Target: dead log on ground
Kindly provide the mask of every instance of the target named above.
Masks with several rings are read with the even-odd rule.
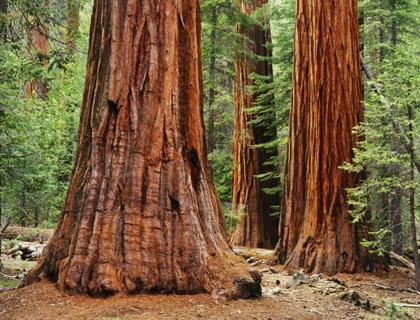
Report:
[[[385,251],[385,253],[389,255],[390,258],[395,260],[399,262],[409,269],[415,272],[415,268],[414,263],[399,255],[391,251]]]
[[[274,253],[274,250],[259,248],[238,247],[233,247],[232,249],[235,254],[243,257],[246,259],[250,259],[248,258],[254,257],[262,260],[270,258]]]
[[[35,261],[39,259],[45,247],[45,245],[33,245],[25,244],[25,243],[14,247],[6,252],[7,255],[12,255],[20,251],[20,255],[22,259],[22,260],[26,260]]]

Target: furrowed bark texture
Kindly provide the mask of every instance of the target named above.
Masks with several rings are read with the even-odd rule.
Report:
[[[288,268],[304,268],[309,272],[323,272],[330,275],[340,272],[348,272],[371,271],[384,265],[380,259],[375,267],[374,257],[370,256],[367,249],[359,244],[363,238],[369,239],[369,235],[363,223],[351,223],[346,200],[346,188],[354,187],[358,182],[358,175],[339,169],[345,160],[350,163],[357,138],[352,132],[353,127],[362,121],[362,83],[360,70],[357,7],[357,0],[323,1],[298,0],[296,10],[296,23],[292,99],[282,211],[279,229],[280,237],[272,262],[285,262]]]
[[[22,286],[47,278],[57,282],[60,289],[72,293],[86,293],[97,295],[119,293],[164,292],[186,293],[213,292],[231,298],[245,298],[260,295],[260,274],[254,272],[249,275],[228,246],[223,226],[223,216],[220,204],[212,182],[207,162],[202,114],[202,94],[199,1],[148,0],[144,1],[97,0],[95,4],[92,19],[89,57],[79,133],[79,140],[69,190],[56,230],[39,263],[24,279]]]
[[[262,189],[276,187],[281,183],[276,179],[262,181],[254,175],[275,171],[275,167],[263,164],[275,155],[275,151],[271,152],[261,148],[255,148],[255,145],[274,140],[276,133],[265,126],[253,126],[248,123],[255,118],[247,109],[251,108],[256,98],[255,94],[251,93],[249,87],[253,85],[250,75],[254,72],[259,75],[272,76],[273,72],[271,64],[268,60],[258,60],[248,56],[246,52],[237,52],[235,60],[236,76],[235,86],[234,129],[233,156],[234,160],[233,169],[233,184],[232,211],[240,215],[240,222],[229,240],[232,245],[253,247],[270,248],[274,247],[278,239],[278,219],[269,215],[273,212],[272,206],[278,206],[280,202],[280,196],[266,194]],[[239,24],[235,27],[237,32],[249,38],[244,40],[249,51],[256,55],[269,58],[271,53],[266,44],[271,42],[269,29],[265,30],[258,26],[243,26]],[[251,3],[241,2],[240,7],[242,12],[248,15],[265,4],[267,0],[260,0]]]

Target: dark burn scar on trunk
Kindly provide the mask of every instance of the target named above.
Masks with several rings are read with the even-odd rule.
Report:
[[[201,169],[198,153],[196,149],[194,148],[193,148],[189,150],[188,156],[191,167],[191,175],[194,187],[195,189],[198,185],[199,180]]]
[[[194,148],[192,148],[189,152],[190,161],[193,166],[199,166],[199,160],[197,150]]]
[[[169,196],[171,204],[171,210],[174,211],[179,211],[180,209],[180,205],[178,200],[170,195]]]

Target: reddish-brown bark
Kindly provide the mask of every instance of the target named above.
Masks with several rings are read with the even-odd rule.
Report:
[[[261,181],[256,175],[274,171],[273,166],[264,164],[276,153],[260,148],[255,148],[256,145],[273,140],[276,135],[275,131],[264,126],[253,126],[248,123],[256,117],[248,111],[253,105],[257,95],[250,92],[250,86],[254,85],[250,77],[253,72],[262,76],[273,76],[271,63],[267,59],[257,61],[243,52],[238,51],[235,60],[236,77],[235,84],[234,131],[233,154],[234,161],[233,166],[233,179],[232,211],[240,215],[240,222],[231,236],[230,243],[239,246],[270,248],[274,246],[278,238],[278,218],[272,217],[273,210],[271,206],[278,206],[280,202],[280,196],[267,194],[262,189],[279,186],[280,182],[276,179]],[[265,46],[271,41],[269,29],[264,29],[259,26],[244,26],[239,23],[236,27],[236,32],[243,34],[245,39],[245,45],[251,53],[263,57],[270,57],[272,52]],[[268,2],[264,0],[259,0],[252,2],[240,2],[240,10],[248,15]]]
[[[255,272],[249,274],[243,269],[246,265],[232,253],[227,243],[223,226],[223,214],[212,181],[207,161],[202,112],[202,93],[199,1],[148,0],[144,1],[96,0],[93,11],[87,73],[75,161],[67,197],[54,234],[37,266],[31,270],[22,282],[23,286],[47,277],[55,281],[60,289],[72,293],[104,294],[150,292],[166,292],[187,293],[212,292],[232,298],[244,298],[260,295],[260,275]]]
[[[49,54],[49,43],[47,38],[48,34],[48,29],[43,25],[31,24],[27,33],[28,37],[28,48],[31,53],[31,59],[38,60],[43,67],[45,67],[48,65],[48,61],[47,57]],[[35,92],[40,100],[45,100],[48,90],[48,84],[44,81],[38,80],[34,80],[27,83],[25,88],[26,92],[26,97],[30,97],[32,93]]]
[[[298,0],[296,10],[296,26],[295,39],[292,100],[282,210],[281,219],[279,228],[280,236],[272,262],[276,261],[285,262],[289,268],[304,268],[309,272],[322,272],[326,273],[370,271],[383,267],[383,261],[375,258],[359,243],[364,238],[369,239],[366,226],[363,222],[351,223],[346,198],[346,188],[354,187],[358,182],[357,174],[338,169],[345,161],[350,162],[353,155],[352,151],[358,138],[352,131],[353,127],[363,120],[361,77],[359,55],[359,38],[356,0],[324,1]]]

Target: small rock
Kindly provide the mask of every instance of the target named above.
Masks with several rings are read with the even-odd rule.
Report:
[[[344,281],[342,281],[336,278],[329,278],[331,279],[327,279],[327,281],[330,281],[346,287],[347,287],[347,286]]]
[[[361,298],[360,297],[357,292],[353,290],[349,290],[340,296],[340,299],[346,301],[356,301]]]
[[[255,257],[251,257],[247,259],[246,262],[250,264],[255,263],[253,262],[261,261],[257,258]]]
[[[355,303],[356,306],[360,306],[366,310],[370,310],[370,301],[368,300],[357,300]]]
[[[282,293],[280,287],[277,286],[271,290],[269,290],[268,294],[273,295],[278,295]]]

